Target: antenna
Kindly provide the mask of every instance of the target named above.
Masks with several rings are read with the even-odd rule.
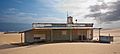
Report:
[[[99,23],[99,37],[101,32],[101,30],[100,32],[101,28],[101,12],[102,14],[101,10],[101,6],[98,8],[100,8],[100,12]],[[98,0],[98,2],[102,2],[103,4],[104,0]]]
[[[68,13],[68,9],[67,12],[67,18],[69,16]]]

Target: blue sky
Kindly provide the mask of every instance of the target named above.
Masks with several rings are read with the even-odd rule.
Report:
[[[30,23],[35,22],[39,22],[42,20],[38,21],[37,19],[43,18],[41,19],[45,18],[45,19],[49,17],[49,18],[53,18],[54,21],[54,18],[59,18],[57,19],[61,18],[65,18],[67,16],[65,14],[67,13],[60,12],[56,10],[54,6],[54,2],[52,2],[41,0],[0,0],[0,22],[5,22],[20,23]]]
[[[99,12],[99,7],[104,6],[102,7],[106,7],[106,8],[100,9],[103,13],[102,12],[103,17],[101,23],[102,21],[101,27],[109,28],[110,26],[115,25],[112,27],[120,27],[120,26],[116,25],[120,23],[119,16],[117,16],[113,19],[114,18],[110,18],[108,17],[115,15],[113,14],[110,15],[108,12],[109,12],[113,13],[118,14],[114,12],[114,10],[119,11],[119,8],[114,7],[116,6],[120,6],[116,3],[120,1],[114,0],[91,0],[93,1],[89,0],[0,0],[0,23],[21,23],[30,24],[34,22],[64,22],[64,23],[66,22],[66,18],[67,12],[68,10],[69,15],[74,17],[74,21],[76,19],[78,19],[78,22],[90,23],[94,23],[96,28],[97,27],[99,26],[99,15],[95,17],[97,18],[95,19],[94,15]],[[105,12],[106,14],[107,12],[108,16],[104,15]],[[107,7],[106,6],[107,4]],[[88,17],[85,17],[86,16]]]

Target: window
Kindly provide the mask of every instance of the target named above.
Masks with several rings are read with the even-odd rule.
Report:
[[[62,35],[66,35],[67,33],[67,31],[62,31]]]
[[[41,40],[46,39],[45,34],[34,34],[34,39],[38,40],[39,39],[43,39]]]
[[[34,40],[39,40],[41,38],[39,37],[34,37]]]

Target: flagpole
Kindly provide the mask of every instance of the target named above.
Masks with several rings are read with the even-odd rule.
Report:
[[[101,10],[101,6],[98,8],[100,8],[100,12],[99,23],[99,36],[100,38],[101,30],[101,12],[102,14]],[[102,0],[98,0],[98,2],[105,2]]]

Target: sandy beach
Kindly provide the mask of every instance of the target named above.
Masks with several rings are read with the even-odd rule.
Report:
[[[20,43],[21,41],[21,34],[17,33],[12,33],[4,34],[4,32],[0,32],[0,43],[2,44],[15,43]],[[23,38],[24,38],[24,37],[23,36]]]
[[[38,45],[40,44],[36,45],[32,45],[20,47],[11,48],[5,49],[0,50],[0,54],[120,54],[120,44],[109,44],[95,43],[82,43],[78,42],[80,43],[60,43],[48,44]]]

